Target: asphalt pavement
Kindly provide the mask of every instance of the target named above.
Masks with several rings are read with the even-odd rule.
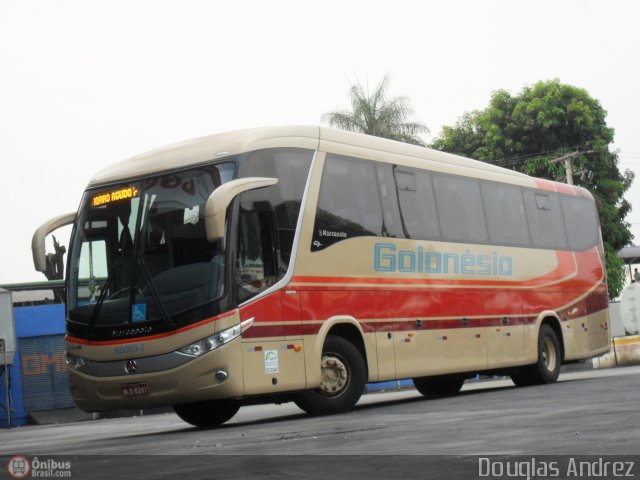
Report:
[[[459,395],[443,398],[424,398],[415,389],[365,395],[352,412],[326,417],[309,417],[292,404],[245,407],[227,424],[217,429],[203,430],[188,426],[172,413],[129,418],[104,419],[63,424],[30,426],[0,431],[0,455],[5,459],[15,456],[70,459],[80,477],[110,478],[123,468],[129,478],[180,478],[187,466],[191,478],[237,478],[248,478],[289,478],[303,475],[309,478],[394,478],[401,472],[405,478],[481,478],[480,458],[529,462],[533,459],[558,458],[565,461],[587,455],[587,459],[610,458],[637,459],[640,452],[640,367],[623,368],[564,373],[557,384],[516,389],[510,380],[467,383]],[[584,478],[578,476],[552,478]]]

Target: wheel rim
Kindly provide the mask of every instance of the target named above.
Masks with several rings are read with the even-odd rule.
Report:
[[[319,389],[324,396],[331,397],[336,397],[342,394],[347,388],[349,381],[349,376],[346,364],[342,358],[334,354],[326,354],[322,356],[321,367],[321,381]]]
[[[544,338],[542,346],[542,358],[546,369],[551,372],[555,371],[557,364],[557,351],[554,343],[552,339],[548,338]]]

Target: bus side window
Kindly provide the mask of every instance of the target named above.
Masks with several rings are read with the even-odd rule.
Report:
[[[383,220],[378,180],[374,163],[335,155],[327,155],[319,195],[312,246],[312,251],[323,249],[337,242],[351,238],[362,236],[382,236],[383,228]]]
[[[561,204],[566,230],[569,248],[580,251],[592,247],[598,243],[598,218],[594,203],[586,198],[563,196],[561,198]]]
[[[487,221],[489,237],[493,244],[526,247],[530,246],[529,233],[522,191],[520,187],[494,182],[482,182],[482,193]]]
[[[384,226],[383,235],[389,237],[404,238],[405,234],[403,230],[393,170],[392,164],[376,163],[376,170],[378,179]]]
[[[488,237],[479,181],[473,178],[442,174],[434,174],[432,178],[435,192],[442,236],[445,241],[470,243],[488,243]]]
[[[275,186],[250,192],[245,192],[242,196],[243,202],[268,202],[275,218],[276,241],[278,253],[277,262],[280,275],[284,275],[289,267],[295,234],[303,195],[311,163],[313,152],[308,150],[287,148],[283,149],[269,149],[252,152],[240,163],[240,176],[274,177],[279,179]]]
[[[282,276],[279,272],[277,261],[277,255],[274,212],[268,202],[255,202],[251,203],[241,203],[238,225],[238,238],[236,258],[236,272],[235,279],[238,295],[238,302],[243,302],[268,288],[277,282]]]
[[[400,207],[407,238],[420,239],[439,239],[440,231],[431,178],[428,172],[396,167],[394,170]]]
[[[565,233],[559,199],[557,193],[542,193],[529,189],[524,189],[524,196],[525,206],[533,248],[548,248],[567,249],[567,241]]]

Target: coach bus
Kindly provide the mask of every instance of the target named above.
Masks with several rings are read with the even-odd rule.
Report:
[[[66,274],[67,358],[72,395],[78,407],[87,412],[171,406],[184,421],[203,428],[223,424],[245,404],[293,401],[306,412],[317,415],[343,412],[354,407],[367,383],[411,378],[421,395],[449,395],[458,392],[468,376],[478,373],[510,375],[518,387],[556,382],[561,364],[588,358],[609,350],[608,302],[603,249],[594,199],[586,189],[532,177],[478,161],[404,143],[320,127],[283,127],[246,130],[209,136],[154,151],[107,167],[90,181],[77,212],[48,221],[35,232],[32,246],[37,270],[45,270],[44,237],[62,224],[74,223]]]

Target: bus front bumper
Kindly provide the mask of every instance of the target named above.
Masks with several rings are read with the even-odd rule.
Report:
[[[152,357],[108,362],[98,365],[99,369],[79,369],[69,368],[69,380],[72,396],[79,409],[89,412],[151,408],[213,399],[238,398],[243,395],[242,362],[241,340],[237,339],[220,348],[198,357],[188,358],[176,367],[145,373],[145,366],[154,361],[158,365],[158,357]]]

